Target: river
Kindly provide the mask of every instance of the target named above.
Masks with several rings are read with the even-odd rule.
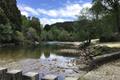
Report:
[[[48,74],[51,74],[67,76],[76,76],[80,74],[81,73],[76,71],[78,71],[78,68],[75,63],[72,62],[73,58],[74,59],[78,57],[73,57],[70,55],[66,55],[68,56],[62,55],[57,53],[56,50],[67,48],[68,47],[60,47],[57,45],[58,46],[43,45],[45,46],[31,47],[28,48],[24,47],[12,47],[0,48],[0,67],[6,67],[10,70],[17,69],[23,70],[23,73],[29,72],[33,71],[31,72],[38,72],[42,75],[41,76]]]

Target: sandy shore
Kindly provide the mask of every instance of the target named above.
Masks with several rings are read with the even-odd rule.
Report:
[[[120,80],[120,59],[103,65],[101,66],[97,66],[99,67],[95,70],[89,72],[85,75],[82,77],[86,80]]]
[[[49,44],[54,44],[63,45],[61,44],[67,45],[71,45],[78,46],[83,43],[81,42],[65,42],[55,41],[52,41],[48,42],[45,43]],[[91,42],[94,43],[98,42],[100,40],[98,39],[92,39]]]
[[[111,42],[107,43],[101,43],[96,45],[103,46],[107,46],[113,48],[113,47],[120,48],[120,42]]]
[[[102,46],[115,47],[120,48],[120,42],[114,42],[102,43],[98,43],[99,41],[99,39],[93,39],[90,41],[94,44],[96,44],[96,46]],[[47,44],[51,44],[64,45],[69,45],[78,46],[83,43],[81,42],[64,42],[54,41],[52,42],[47,42]]]

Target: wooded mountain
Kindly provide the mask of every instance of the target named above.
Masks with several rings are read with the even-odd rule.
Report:
[[[16,0],[0,0],[0,24],[5,24],[9,22],[9,23],[13,25],[12,29],[13,28],[15,30],[21,30],[21,27],[20,27],[22,23],[21,19],[21,15],[19,9],[18,9],[16,4],[17,4]]]
[[[48,31],[52,28],[64,29],[65,30],[69,32],[73,31],[74,27],[73,27],[75,22],[71,21],[67,22],[61,22],[50,25],[46,24],[48,25],[45,25],[44,29]]]

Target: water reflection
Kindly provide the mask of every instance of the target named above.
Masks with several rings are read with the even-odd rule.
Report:
[[[24,48],[18,47],[14,47],[4,48],[0,48],[0,66],[7,67],[9,67],[9,69],[19,69],[23,70],[23,73],[31,71],[34,71],[45,74],[53,74],[61,76],[60,79],[61,80],[63,79],[63,75],[67,75],[75,73],[72,69],[73,69],[73,63],[71,63],[68,61],[75,58],[70,56],[72,55],[64,55],[56,53],[56,50],[61,48],[57,47],[59,46],[55,47],[51,46],[43,46],[45,47],[41,46],[43,47],[29,48],[22,47]],[[71,68],[69,71],[70,66]]]
[[[65,56],[63,55],[59,55],[54,51],[58,49],[58,47],[56,48],[52,46],[48,46],[46,47],[41,47],[31,48],[27,48],[23,47],[25,48],[17,47],[12,47],[4,48],[0,48],[0,60],[7,60],[5,61],[13,60],[14,61],[26,59],[48,59],[61,58],[63,60]],[[67,57],[69,57],[68,55]]]

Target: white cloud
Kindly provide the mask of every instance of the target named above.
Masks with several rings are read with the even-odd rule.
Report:
[[[83,3],[83,8],[87,8],[85,7],[90,8],[92,7],[92,4],[90,3],[85,3],[84,5]]]
[[[69,4],[71,5],[66,5],[66,6],[59,9],[54,9],[50,10],[40,9],[40,8],[36,10],[41,14],[42,14],[52,17],[56,18],[57,17],[68,17],[75,18],[75,16],[80,14],[80,12],[84,6],[85,5],[76,4]],[[85,6],[85,7],[86,7],[87,6]]]
[[[58,14],[57,10],[50,10],[40,9],[40,8],[36,10],[40,13],[38,14],[42,14],[52,17],[58,17],[59,14]]]
[[[29,15],[30,14],[26,11],[22,11],[21,14],[24,15],[28,17]]]
[[[34,9],[30,7],[26,6],[25,8],[24,6],[24,10],[31,13],[35,15],[39,15],[39,13]]]
[[[44,14],[45,17],[40,19],[40,21],[44,24],[51,24],[57,22],[70,21],[72,19],[76,19],[76,15],[79,15],[82,9],[88,7],[89,8],[93,5],[90,3],[86,3],[82,4],[76,3],[70,3],[68,4],[67,4],[63,7],[56,9],[48,9],[38,8],[36,9],[26,5],[18,5],[19,9],[21,10],[21,14],[28,16],[35,16],[42,17]],[[47,18],[50,17],[52,18]],[[68,19],[69,18],[71,19]]]
[[[29,14],[36,15],[38,16],[40,14],[36,11],[37,10],[29,6],[25,5],[18,5],[19,10],[20,8],[21,14],[29,16],[28,15],[28,14],[31,15]]]
[[[79,4],[70,4],[72,5],[67,5],[65,9],[64,10],[63,9],[61,13],[63,16],[67,16],[68,15],[70,17],[76,17],[74,16],[79,15],[82,8],[83,7]]]

